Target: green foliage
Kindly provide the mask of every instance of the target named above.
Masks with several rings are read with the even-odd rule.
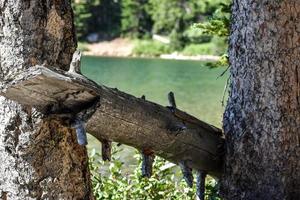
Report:
[[[171,40],[171,47],[175,50],[179,50],[187,44],[195,41],[194,37],[189,38],[191,32],[186,32],[194,22],[201,21],[205,20],[207,17],[211,16],[216,7],[221,1],[219,0],[205,0],[201,1],[197,0],[192,0],[188,1],[182,0],[149,0],[149,7],[148,11],[150,14],[154,22],[153,27],[153,33],[161,34],[165,35],[169,35]],[[193,35],[195,37],[195,31]],[[202,36],[198,36],[198,38]]]
[[[205,55],[213,55],[214,53],[213,47],[214,48],[212,43],[205,43],[203,44],[192,44],[187,46],[183,49],[182,54],[188,56]]]
[[[111,37],[115,36],[119,34],[120,20],[120,4],[118,0],[72,0],[72,6],[74,14],[74,23],[76,28],[77,36],[82,41],[86,35],[90,33],[95,32],[102,33],[101,37],[109,39]]]
[[[99,34],[101,38],[107,40],[120,35],[121,27],[121,0],[92,0],[95,1],[91,7],[90,6],[90,11],[92,15],[88,22],[87,27],[89,28],[89,32],[95,32]]]
[[[215,12],[213,16],[209,21],[201,23],[195,24],[194,23],[194,28],[196,28],[200,30],[202,34],[215,35],[222,37],[227,37],[229,36],[230,16],[231,11],[230,10],[231,5],[228,0],[227,1],[228,2],[227,4],[223,3],[220,4],[220,8],[218,8]]]
[[[215,37],[212,37],[211,41],[207,43],[194,44],[186,45],[182,52],[183,55],[191,56],[202,55],[220,55],[224,54],[225,51],[226,53],[227,45],[226,40],[223,39],[225,38],[222,38],[214,36]]]
[[[122,0],[122,18],[121,22],[122,26],[122,32],[132,37],[137,38],[145,37],[149,36],[151,31],[152,25],[152,21],[149,15],[146,10],[147,6],[148,0]]]
[[[195,24],[193,26],[194,29],[198,30],[200,34],[214,35],[217,36],[225,38],[227,40],[230,33],[230,24],[231,8],[231,4],[232,0],[224,0],[224,2],[219,4],[219,8],[215,11],[213,16],[209,21],[201,23]],[[209,63],[210,68],[211,67],[215,67],[220,66],[228,67],[229,63],[228,56],[227,54],[224,54],[218,62],[213,63]]]
[[[175,27],[177,23],[177,21],[181,20],[183,18],[183,14],[182,9],[179,5],[179,1],[175,0],[150,0],[149,2],[149,6],[148,11],[151,15],[152,18],[154,22],[153,28],[153,32],[159,34],[163,34],[167,35],[170,34]]]
[[[91,14],[89,11],[90,5],[89,7],[88,0],[84,0],[78,1],[72,0],[72,6],[74,14],[74,22],[76,29],[77,37],[80,39],[85,35],[89,32],[88,31],[86,27],[88,21],[91,16]]]
[[[222,58],[219,60],[217,64],[220,66],[228,66],[229,65],[228,60],[229,59],[228,54],[224,54],[220,57]]]
[[[144,56],[148,56],[153,57],[158,56],[162,54],[166,54],[171,53],[171,50],[169,45],[168,44],[164,44],[156,41],[148,40],[136,40],[135,42],[135,46],[133,50],[133,54],[135,55]]]
[[[196,0],[108,0],[72,0],[75,17],[75,23],[79,39],[83,40],[88,33],[98,33],[101,39],[107,40],[120,35],[125,35],[134,38],[138,38],[149,39],[152,34],[158,34],[168,36],[171,42],[168,48],[174,51],[179,51],[191,44],[197,44],[209,42],[213,38],[209,35],[227,36],[229,31],[229,0],[204,0],[202,1]],[[156,49],[146,54],[156,54],[156,50],[166,52],[166,48],[156,48],[160,45],[155,44]],[[195,22],[201,22],[196,24],[191,28]],[[212,19],[208,22],[206,21]]]
[[[211,62],[206,64],[207,66],[211,68],[222,67],[226,67],[226,70],[220,75],[223,76],[228,69],[229,67],[229,58],[227,54],[223,54],[220,59],[216,62]]]
[[[185,37],[188,44],[195,44],[206,43],[210,42],[213,37],[211,35],[207,35],[200,32],[199,30],[192,27],[189,28],[183,32],[183,36]]]
[[[141,177],[141,157],[137,154],[134,156],[139,160],[138,164],[132,174],[123,174],[122,169],[123,163],[118,160],[114,151],[112,162],[110,163],[107,171],[100,167],[106,164],[100,160],[100,155],[93,150],[90,156],[90,167],[92,179],[93,192],[97,200],[109,200],[132,199],[139,200],[143,199],[164,200],[170,199],[174,200],[191,199],[195,199],[195,187],[192,189],[188,188],[185,182],[177,178],[174,174],[174,169],[170,168],[162,170],[162,167],[166,165],[166,162],[160,158],[155,159],[153,170],[153,176],[149,179]],[[213,179],[209,178],[206,186],[207,200],[219,200],[216,184]]]
[[[218,0],[205,0],[201,1],[197,0],[191,0],[187,1],[183,0],[149,0],[149,5],[148,12],[150,13],[153,20],[154,21],[153,30],[154,33],[163,34],[170,34],[174,29],[182,31],[189,27],[192,24],[197,21],[205,19],[205,16],[210,16],[215,9],[216,5],[222,1]],[[178,23],[182,23],[182,27],[178,27]]]

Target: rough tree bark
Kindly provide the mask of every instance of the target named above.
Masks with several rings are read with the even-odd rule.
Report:
[[[10,199],[14,200],[23,199],[92,199],[91,193],[86,149],[77,144],[75,131],[60,120],[43,119],[42,114],[30,107],[22,106],[10,100],[0,96],[0,199]],[[44,0],[0,0],[0,84],[4,84],[16,75],[26,69],[38,64],[43,64],[65,70],[69,67],[72,55],[76,48],[76,41],[74,32],[72,11],[69,0],[48,1]]]
[[[254,200],[266,200],[299,199],[300,193],[300,89],[300,0],[261,0],[257,1],[249,0],[233,0],[232,19],[229,54],[231,69],[231,80],[230,95],[224,118],[224,131],[226,135],[227,149],[225,168],[222,190],[225,199],[236,200],[245,199]]]

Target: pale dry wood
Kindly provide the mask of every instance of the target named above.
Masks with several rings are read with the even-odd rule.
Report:
[[[188,166],[197,170],[203,170],[216,177],[221,175],[224,139],[221,130],[202,121],[184,112],[177,109],[173,112],[168,108],[133,96],[114,89],[99,85],[84,77],[77,76],[75,77],[67,72],[51,69],[41,66],[37,66],[17,76],[11,83],[7,83],[5,88],[1,88],[1,94],[22,104],[36,107],[49,115],[58,115],[70,117],[88,107],[95,99],[99,100],[98,105],[94,114],[87,122],[86,126],[88,132],[100,140],[108,140],[125,144],[135,147],[142,150],[147,149],[164,158],[173,162],[178,163],[184,161]]]

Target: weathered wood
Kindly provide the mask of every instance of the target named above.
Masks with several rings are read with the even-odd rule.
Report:
[[[6,88],[1,88],[1,94],[22,104],[34,106],[44,111],[44,113],[71,117],[84,109],[98,98],[99,99],[98,106],[92,117],[87,121],[86,128],[88,132],[100,140],[104,139],[129,145],[141,149],[150,149],[156,154],[166,159],[176,163],[183,161],[191,168],[198,170],[203,170],[216,177],[221,176],[222,160],[222,154],[218,151],[224,142],[221,130],[197,119],[194,117],[177,109],[173,113],[169,109],[160,105],[138,98],[114,89],[99,85],[83,77],[73,77],[72,74],[63,71],[51,70],[42,66],[37,66],[21,74],[10,83],[6,84]],[[186,129],[177,129],[184,126]]]

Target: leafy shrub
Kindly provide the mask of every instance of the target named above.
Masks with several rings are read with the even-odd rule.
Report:
[[[183,55],[191,56],[202,55],[209,55],[213,54],[213,44],[211,43],[205,43],[203,44],[192,44],[185,47],[182,52]]]
[[[219,8],[215,10],[213,16],[209,21],[201,23],[195,24],[194,23],[193,28],[199,30],[199,34],[200,33],[208,35],[212,35],[225,38],[225,42],[228,38],[230,33],[230,24],[231,10],[232,0],[224,0],[223,2],[219,4]],[[229,59],[227,54],[223,53],[222,57],[219,61],[215,63],[210,63],[211,67],[224,66],[229,66]],[[217,46],[219,46],[218,42],[215,42]],[[224,53],[227,47],[227,45],[225,49],[224,47]],[[218,40],[221,41],[223,40]]]
[[[147,0],[122,0],[121,3],[122,7],[121,12],[122,12],[121,27],[122,31],[124,34],[133,38],[142,38],[146,37],[151,34],[150,33],[152,28],[152,23],[153,23],[149,14],[147,11]]]
[[[171,50],[168,44],[164,44],[156,41],[148,40],[137,40],[135,43],[135,48],[134,46],[133,53],[134,55],[145,56],[158,56],[162,54],[166,54],[171,52]]]
[[[86,0],[82,0],[78,1],[72,0],[72,7],[74,14],[74,23],[76,28],[76,32],[78,39],[81,39],[88,33],[86,25],[88,21],[91,16],[91,14],[89,11],[90,6]]]
[[[189,56],[204,55],[219,55],[224,54],[225,51],[226,53],[227,45],[223,38],[216,38],[214,37],[210,43],[194,44],[187,45],[184,49],[183,48],[182,54]]]
[[[185,31],[184,31],[183,35],[188,44],[194,43],[195,44],[203,43],[207,43],[211,41],[212,37],[211,35],[206,35],[202,33],[202,32],[195,28],[191,27],[189,28]]]
[[[103,0],[71,0],[72,4],[72,8],[74,13],[74,23],[76,28],[76,32],[77,36],[80,41],[85,41],[87,36],[91,33],[98,33],[101,39],[110,39],[115,36],[119,36],[120,34],[121,13],[120,3],[119,1]]]
[[[133,171],[132,174],[124,174],[122,170],[123,163],[116,158],[115,151],[113,154],[112,160],[109,164],[108,170],[104,168],[105,163],[100,159],[100,155],[93,149],[90,153],[90,166],[93,190],[95,196],[97,200],[125,200],[130,199],[139,200],[143,199],[164,200],[182,200],[195,199],[195,187],[192,189],[188,188],[185,182],[183,181],[174,174],[174,168],[161,169],[166,165],[166,161],[157,157],[155,160],[153,168],[153,173],[152,177],[148,179],[141,176],[141,159],[138,153],[134,156],[139,160],[138,164]],[[207,179],[206,191],[207,195],[206,200],[221,200],[218,196],[216,184],[214,180],[210,178]]]
[[[216,35],[222,37],[229,37],[230,21],[231,9],[230,11],[231,5],[231,0],[225,0],[225,2],[224,3],[220,3],[219,8],[215,10],[215,11],[212,18],[208,21],[196,24],[194,24],[194,28],[198,28],[201,33],[211,35]]]

